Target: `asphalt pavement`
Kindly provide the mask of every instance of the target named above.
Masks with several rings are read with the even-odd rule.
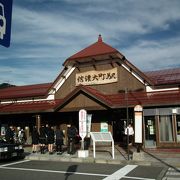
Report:
[[[84,176],[86,176],[86,180],[91,179],[103,179],[107,180],[116,177],[114,176],[120,177],[121,175],[121,179],[133,179],[138,177],[138,179],[156,179],[171,180],[180,179],[180,149],[150,149],[142,150],[138,154],[135,147],[130,147],[129,155],[128,157],[127,149],[123,148],[119,145],[115,145],[114,152],[114,160],[112,154],[112,148],[109,146],[96,146],[95,157],[94,159],[93,147],[90,147],[88,151],[89,152],[88,157],[83,158],[78,156],[78,151],[72,155],[67,154],[66,147],[64,147],[64,152],[59,156],[55,151],[51,156],[47,151],[44,155],[39,152],[35,153],[30,152],[32,151],[31,146],[25,146],[25,159],[20,162],[19,165],[16,161],[9,164],[0,164],[1,177],[5,177],[8,176],[11,180],[11,177],[15,177],[15,175],[18,180],[23,173],[24,170],[27,176],[28,177],[24,179],[32,179],[32,175],[36,173],[38,177],[42,177],[43,180],[48,179],[51,175],[52,179],[59,177],[61,179],[80,179],[84,179]],[[83,166],[85,169],[79,172],[79,168],[81,169]],[[48,173],[48,176],[45,174]]]
[[[28,180],[36,179],[41,180],[47,180],[51,179],[56,180],[62,179],[69,180],[85,180],[83,179],[90,180],[113,180],[128,179],[135,180],[133,179],[142,180],[159,180],[163,178],[164,167],[143,166],[135,165],[102,164],[94,163],[86,163],[70,162],[48,161],[19,160],[21,161],[14,161],[6,163],[0,163],[0,168],[1,180],[21,179]]]

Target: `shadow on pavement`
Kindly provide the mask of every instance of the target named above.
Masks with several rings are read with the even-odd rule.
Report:
[[[65,174],[65,180],[68,180],[69,176],[73,175],[76,171],[78,166],[79,165],[71,165],[73,166],[69,166]]]

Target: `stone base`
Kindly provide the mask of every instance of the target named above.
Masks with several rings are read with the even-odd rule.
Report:
[[[78,157],[83,158],[85,158],[89,156],[89,151],[87,150],[78,150]]]
[[[144,159],[144,152],[133,152],[133,160],[138,161],[143,161]]]

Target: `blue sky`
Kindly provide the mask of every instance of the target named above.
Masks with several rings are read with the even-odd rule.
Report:
[[[104,42],[115,48],[125,55],[127,59],[142,71],[146,71],[173,68],[180,67],[180,0],[153,0],[149,1],[143,0],[13,0],[12,28],[11,35],[11,44],[8,49],[0,45],[0,83],[6,82],[17,85],[23,85],[53,82],[61,71],[63,62],[70,56],[93,43],[97,41],[98,35],[102,35]]]

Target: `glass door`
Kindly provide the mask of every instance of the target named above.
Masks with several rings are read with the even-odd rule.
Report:
[[[144,121],[145,125],[144,123],[145,127],[145,147],[148,148],[155,148],[156,146],[156,136],[155,121],[155,116],[145,116],[144,120],[145,122]]]

